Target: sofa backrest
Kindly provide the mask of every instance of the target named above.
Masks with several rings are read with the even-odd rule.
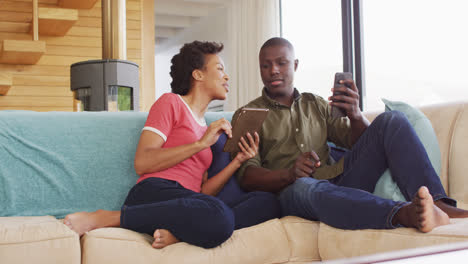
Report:
[[[0,216],[22,216],[51,215],[61,218],[70,213],[80,211],[94,211],[98,209],[120,210],[129,190],[136,182],[138,176],[135,172],[133,162],[137,144],[148,113],[144,112],[84,112],[78,113],[62,112],[0,111]],[[206,114],[207,124],[224,116],[229,122],[234,112],[210,113]]]
[[[468,178],[467,174],[468,170],[468,103],[464,102],[457,103],[445,104],[423,107],[421,109],[431,121],[436,132],[440,144],[442,159],[442,172],[444,172],[444,186],[448,192],[449,196],[457,200],[461,207],[467,208],[468,204],[468,193],[467,189],[468,183]]]
[[[77,211],[93,211],[98,209],[119,210],[128,192],[138,178],[133,167],[133,159],[140,134],[148,113],[122,112],[118,113],[98,112],[72,113],[64,112],[0,111],[0,216],[16,216],[53,215],[60,218],[69,213]],[[468,191],[466,193],[468,164],[468,103],[451,103],[421,107],[422,111],[431,121],[438,139],[442,157],[441,178],[443,184],[450,196],[456,199],[462,204],[468,205]],[[206,113],[207,124],[222,117],[231,120],[233,112]],[[372,120],[377,113],[365,113]]]
[[[69,213],[77,211],[93,211],[98,209],[119,210],[128,192],[138,179],[133,166],[134,155],[141,131],[148,113],[128,112],[115,113],[103,112],[86,112],[80,113],[52,112],[44,113],[28,111],[0,111],[0,216],[18,216],[53,215],[60,218]]]

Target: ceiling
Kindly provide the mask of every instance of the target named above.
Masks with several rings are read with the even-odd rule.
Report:
[[[160,45],[174,37],[185,29],[189,28],[201,18],[209,15],[219,8],[225,7],[230,0],[155,0],[155,36],[156,46]]]

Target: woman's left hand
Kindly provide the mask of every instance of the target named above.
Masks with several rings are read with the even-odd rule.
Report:
[[[244,137],[241,137],[240,141],[238,144],[242,152],[238,152],[235,158],[235,160],[239,161],[241,163],[245,162],[245,161],[254,157],[257,155],[259,146],[259,140],[260,142],[259,136],[257,132],[254,133],[255,140],[250,133],[247,133],[246,136],[249,142],[248,144]]]

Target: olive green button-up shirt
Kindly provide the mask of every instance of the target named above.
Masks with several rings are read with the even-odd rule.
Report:
[[[293,167],[296,159],[301,153],[312,151],[316,152],[320,159],[321,165],[312,176],[318,179],[330,179],[337,176],[343,172],[343,158],[337,162],[330,157],[330,151],[327,141],[331,141],[338,146],[349,148],[351,147],[351,131],[350,122],[347,117],[341,118],[333,118],[331,115],[331,109],[327,101],[316,95],[309,93],[300,93],[295,89],[294,93],[295,97],[294,101],[291,107],[281,104],[268,97],[264,88],[262,96],[248,103],[245,107],[258,108],[269,108],[269,113],[263,124],[259,134],[260,140],[259,153],[253,158],[245,162],[238,171],[238,178],[242,179],[245,169],[249,166],[261,167],[272,170],[287,169]],[[235,122],[240,109],[238,109],[233,116],[233,126],[235,126]]]

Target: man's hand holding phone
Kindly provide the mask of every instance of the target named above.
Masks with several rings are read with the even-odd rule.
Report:
[[[303,177],[312,177],[312,175],[315,171],[321,165],[320,160],[317,154],[313,151],[309,152],[306,152],[299,155],[295,162],[293,167],[290,170],[289,176],[293,183],[296,179]]]
[[[355,119],[360,118],[361,114],[359,106],[359,92],[352,78],[352,74],[345,72],[343,73],[336,73],[335,76],[334,86],[332,89],[333,95],[327,99],[329,99],[332,110],[331,109],[332,116],[337,117],[342,117],[347,116],[351,119]]]

